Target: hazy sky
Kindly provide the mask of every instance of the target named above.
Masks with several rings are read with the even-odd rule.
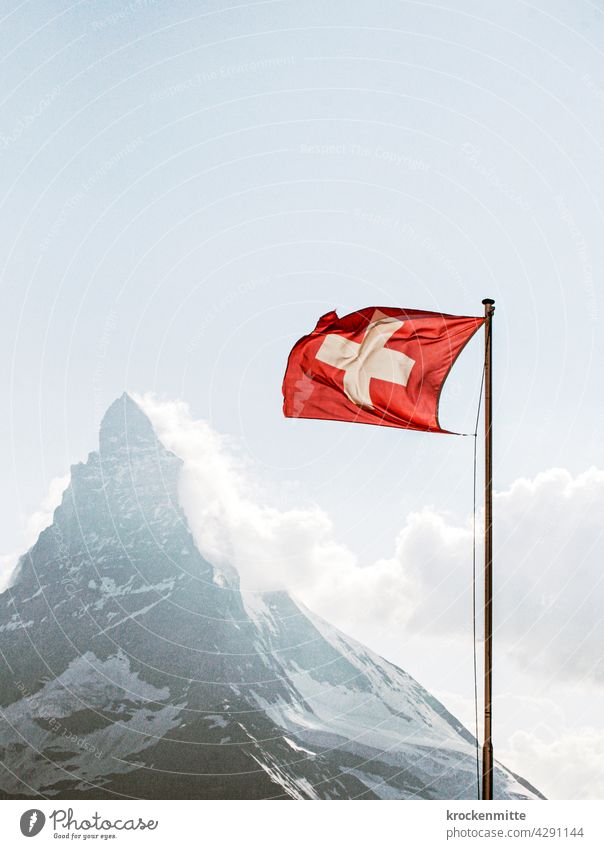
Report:
[[[333,535],[366,566],[392,556],[409,514],[428,507],[452,528],[466,529],[472,494],[472,440],[334,423],[284,420],[281,414],[281,381],[289,348],[326,310],[382,305],[481,315],[483,296],[494,297],[495,485],[501,491],[553,468],[563,468],[575,483],[589,467],[604,468],[604,409],[601,398],[604,232],[604,7],[602,2],[425,2],[280,0],[239,4],[195,2],[58,2],[8,3],[0,30],[3,84],[0,100],[2,287],[0,368],[4,413],[0,418],[0,554],[10,556],[28,544],[28,523],[57,477],[95,448],[101,413],[125,389],[188,402],[193,417],[204,419],[253,462],[255,478],[278,492],[283,506],[316,504],[333,522]],[[523,705],[506,708],[505,748],[514,749],[527,778],[546,781],[562,761],[582,764],[585,751],[604,750],[601,684],[571,684],[553,671],[537,685],[507,657],[500,660],[500,688]],[[364,625],[356,632],[435,690],[450,692],[448,705],[466,718],[472,680],[451,675],[451,645],[444,636],[382,634]],[[443,426],[466,432],[473,427],[482,356],[480,333],[462,354],[442,397]],[[562,561],[568,575],[587,562],[584,594],[600,600],[592,580],[602,546],[592,513],[604,486],[595,472],[573,513],[573,530],[588,519],[592,542]],[[564,518],[572,486],[556,476],[533,496]],[[539,562],[526,556],[526,575],[544,575],[530,586],[542,599],[548,595],[546,550]],[[526,521],[516,551],[538,552]],[[537,730],[547,710],[539,699],[548,699],[550,738]],[[604,796],[604,773],[594,764],[594,783]],[[573,613],[561,608],[561,630]],[[517,729],[533,736],[511,742]]]

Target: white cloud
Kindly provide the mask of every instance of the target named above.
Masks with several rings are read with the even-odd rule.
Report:
[[[25,524],[25,536],[27,548],[34,544],[41,532],[52,523],[54,512],[61,502],[62,496],[70,481],[70,476],[68,475],[56,477],[51,480],[47,494],[43,499],[39,507],[27,520]]]
[[[537,787],[549,799],[604,799],[604,729],[582,723],[570,728],[567,713],[554,698],[526,694],[531,682],[517,680],[518,693],[498,693],[495,702],[496,729],[495,744],[496,759]],[[475,725],[474,700],[457,692],[432,690],[433,694],[468,728],[473,730]],[[583,697],[592,699],[597,707],[599,695],[591,688],[582,692]],[[481,716],[479,711],[479,738],[482,733]]]
[[[601,518],[604,513],[604,471],[592,468],[576,476],[557,468],[537,475],[533,480],[518,480],[507,490],[494,495],[495,537],[495,635],[498,642],[521,667],[558,678],[604,682],[604,619],[601,612],[604,606],[604,537]],[[405,576],[412,576],[415,589],[414,612],[408,623],[409,630],[462,635],[469,632],[471,535],[469,526],[458,526],[427,509],[409,517],[397,540],[395,556]]]
[[[3,592],[10,584],[11,580],[19,555],[15,553],[9,553],[11,554],[0,555],[0,592]]]
[[[212,563],[225,569],[233,565],[238,572],[243,590],[261,590],[290,589],[316,611],[341,623],[350,620],[385,616],[405,622],[410,615],[409,601],[413,595],[397,560],[386,560],[373,564],[371,571],[360,568],[356,556],[344,545],[335,540],[332,522],[325,512],[316,507],[280,509],[266,503],[266,495],[253,480],[253,473],[225,438],[218,435],[204,422],[196,422],[191,419],[186,404],[157,402],[150,394],[136,398],[151,419],[161,441],[185,461],[180,483],[180,499],[199,548]],[[366,605],[360,607],[359,598],[365,598]]]
[[[254,481],[254,471],[238,454],[234,446],[204,423],[193,421],[184,402],[160,402],[148,395],[137,399],[152,420],[161,441],[185,461],[181,482],[181,500],[200,550],[215,564],[238,569],[243,589],[290,589],[310,607],[350,633],[358,633],[368,622],[418,633],[468,636],[470,629],[471,591],[471,526],[469,520],[460,525],[429,509],[410,514],[395,543],[392,557],[364,565],[335,535],[330,517],[316,506],[283,510],[270,504],[266,494]],[[495,494],[496,634],[498,642],[524,668],[559,677],[604,681],[604,668],[601,657],[604,640],[604,573],[601,568],[604,552],[601,518],[604,513],[604,472],[594,468],[576,476],[560,468],[537,475],[534,480],[517,480],[508,490]]]
[[[535,785],[550,799],[604,799],[604,730],[600,728],[582,727],[562,733],[550,740],[545,740],[531,733],[520,731],[512,734],[506,750],[499,753],[500,759]]]
[[[604,620],[602,613],[604,598],[604,574],[601,568],[604,551],[604,538],[601,517],[604,513],[604,472],[594,467],[574,477],[564,469],[556,469],[537,475],[533,481],[519,480],[507,491],[498,495],[495,506],[498,519],[499,589],[502,632],[514,657],[525,666],[554,671],[558,677],[592,679],[604,683],[602,648],[604,644]]]
[[[61,502],[62,496],[69,483],[70,476],[66,475],[53,478],[50,483],[48,491],[42,500],[38,509],[25,520],[23,531],[23,541],[21,553],[12,553],[0,555],[0,592],[2,592],[9,586],[14,573],[15,567],[21,554],[26,551],[34,545],[39,535],[44,529],[52,524],[54,511]]]

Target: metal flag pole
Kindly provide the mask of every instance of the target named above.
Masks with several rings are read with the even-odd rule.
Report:
[[[485,298],[482,302],[484,306],[485,316],[485,369],[484,373],[485,397],[485,501],[484,553],[485,561],[484,618],[484,740],[482,752],[482,800],[493,800],[493,756],[492,733],[492,637],[493,625],[492,621],[493,579],[492,544],[492,317],[495,310],[493,299]]]

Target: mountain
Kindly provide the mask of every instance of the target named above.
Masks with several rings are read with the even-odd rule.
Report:
[[[0,596],[0,790],[5,797],[96,798],[476,798],[475,742],[471,734],[413,678],[318,618],[283,591],[253,596],[240,594],[237,575],[215,569],[198,551],[177,496],[181,460],[162,445],[144,413],[126,393],[109,408],[101,425],[99,450],[71,469],[71,480],[49,526],[18,564],[11,587]],[[520,778],[498,765],[494,784],[499,798],[536,798],[541,794]]]

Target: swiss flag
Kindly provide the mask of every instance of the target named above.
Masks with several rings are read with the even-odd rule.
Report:
[[[439,426],[438,409],[441,390],[451,368],[462,349],[485,320],[480,317],[456,316],[418,310],[378,307],[369,307],[339,318],[334,310],[321,317],[313,331],[299,340],[291,351],[283,383],[285,417],[337,420],[443,433],[450,433]]]

